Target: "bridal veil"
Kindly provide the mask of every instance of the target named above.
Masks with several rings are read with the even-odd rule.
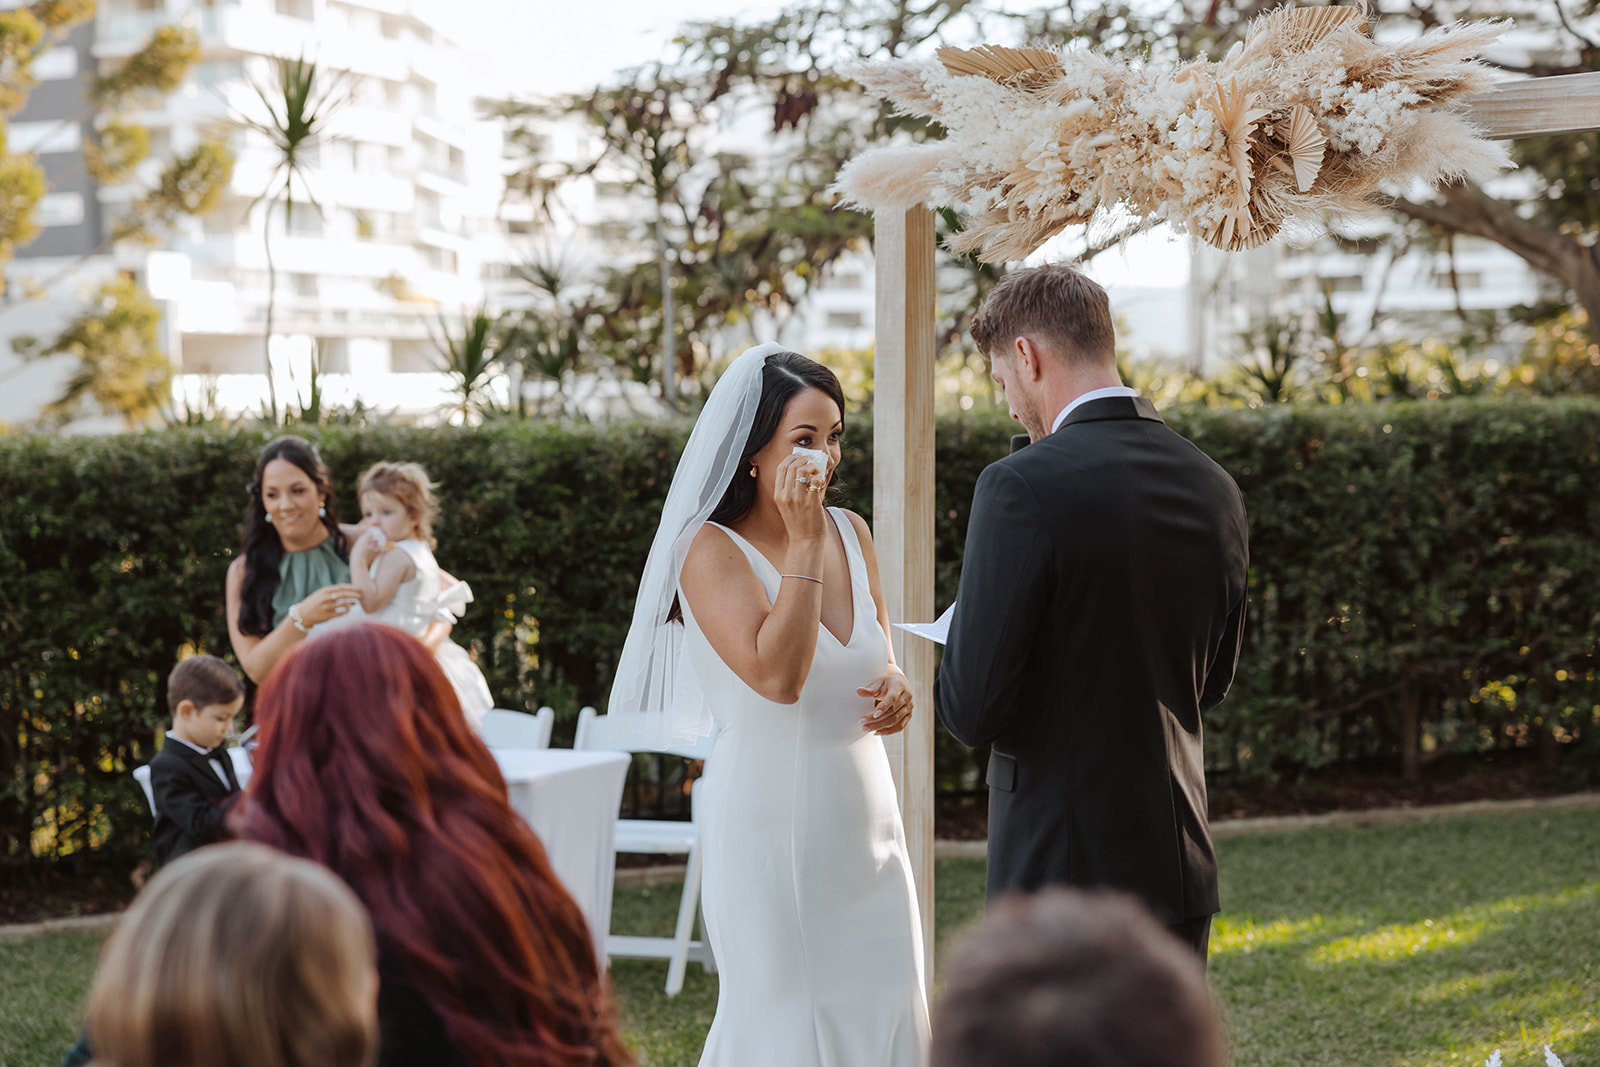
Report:
[[[627,732],[643,746],[668,748],[709,735],[715,726],[694,673],[684,657],[684,625],[666,621],[678,589],[680,571],[695,535],[713,512],[739,468],[761,395],[766,357],[785,350],[783,345],[768,343],[748,349],[735,360],[715,385],[692,431],[675,472],[640,583],[635,610],[615,676],[608,709],[615,727]]]

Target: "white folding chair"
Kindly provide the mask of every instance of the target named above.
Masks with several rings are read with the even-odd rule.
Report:
[[[151,776],[151,771],[149,765],[141,765],[132,770],[132,775],[142,789],[153,818],[157,814]]]
[[[698,798],[691,786],[689,821],[619,819],[617,826],[616,847],[617,853],[680,854],[686,855],[686,872],[675,932],[673,938],[607,935],[607,953],[613,957],[669,960],[669,966],[665,992],[670,998],[681,991],[688,960],[694,958],[709,973],[715,973],[715,961],[708,941],[692,939],[700,902],[701,854],[698,824]],[[614,734],[607,716],[599,715],[593,707],[586,707],[580,711],[573,749],[629,752],[661,752],[693,759],[704,759],[710,755],[713,739],[708,736],[693,746],[662,748],[642,747],[630,739]]]
[[[485,744],[492,748],[515,749],[549,749],[554,723],[555,711],[546,705],[535,714],[505,709],[492,709],[486,712],[479,726],[480,735]]]
[[[240,746],[228,749],[228,754],[232,763],[240,790],[246,789],[253,774],[253,766],[250,753],[246,748]]]

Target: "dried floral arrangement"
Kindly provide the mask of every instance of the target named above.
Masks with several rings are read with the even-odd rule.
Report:
[[[1504,22],[1458,24],[1390,44],[1373,39],[1359,7],[1282,8],[1259,19],[1222,60],[1134,68],[1089,50],[940,48],[937,62],[891,61],[863,65],[852,72],[859,82],[906,113],[933,119],[948,132],[940,142],[877,146],[845,165],[836,184],[848,203],[870,209],[903,209],[916,204],[953,208],[967,216],[965,228],[948,243],[952,251],[992,262],[1022,259],[1068,225],[1088,222],[1119,203],[1145,219],[1165,221],[1228,251],[1256,247],[1276,234],[1287,220],[1370,209],[1367,199],[1384,184],[1489,177],[1510,163],[1504,147],[1481,138],[1459,111],[1461,97],[1491,88],[1496,75],[1476,57],[1507,28]]]

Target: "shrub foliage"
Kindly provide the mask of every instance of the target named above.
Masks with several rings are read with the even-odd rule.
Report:
[[[1594,753],[1600,726],[1600,401],[1493,401],[1172,412],[1169,420],[1239,480],[1251,516],[1253,609],[1234,691],[1207,723],[1212,772],[1240,777],[1290,773],[1336,761],[1385,759],[1410,772],[1431,753],[1530,744]],[[165,716],[164,674],[187,648],[228,655],[222,576],[237,547],[246,483],[265,433],[196,430],[100,438],[0,437],[0,869],[13,876],[71,857],[125,863],[138,855],[149,817],[127,771],[149,758]],[[567,734],[580,704],[602,704],[633,608],[633,592],[687,425],[658,424],[576,428],[506,421],[475,428],[326,429],[316,435],[340,486],[342,515],[356,515],[356,474],[378,458],[418,460],[441,483],[440,562],[471,584],[478,598],[453,636],[475,650],[501,707],[557,706]],[[938,602],[953,598],[972,487],[983,466],[1004,454],[1012,426],[1001,419],[969,418],[940,424],[937,498]],[[863,420],[847,438],[839,502],[870,518],[871,431]],[[939,784],[946,791],[977,788],[981,758],[941,738]]]

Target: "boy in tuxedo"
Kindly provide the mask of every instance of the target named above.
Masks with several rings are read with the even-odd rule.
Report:
[[[156,819],[152,837],[156,859],[160,865],[223,837],[223,820],[241,792],[225,740],[244,701],[244,686],[235,671],[220,658],[201,654],[180,661],[168,678],[168,704],[174,718],[163,745],[150,764]]]

